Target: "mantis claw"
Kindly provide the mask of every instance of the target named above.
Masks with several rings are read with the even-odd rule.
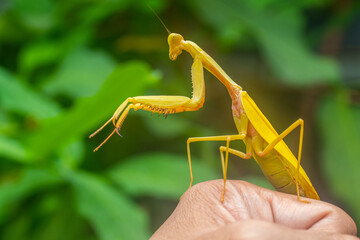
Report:
[[[123,137],[120,133],[120,129],[116,128],[115,129],[116,133],[121,137]]]
[[[117,131],[116,127],[114,131],[113,129],[113,131],[100,145],[93,150],[93,152],[96,152],[106,141],[107,143],[107,141],[115,132],[116,131]]]

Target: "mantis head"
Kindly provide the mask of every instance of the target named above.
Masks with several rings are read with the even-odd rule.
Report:
[[[184,39],[180,34],[174,33],[170,33],[168,37],[169,51],[169,58],[174,61],[175,59],[176,61],[177,56],[181,54],[182,52],[182,43]]]
[[[171,33],[169,29],[167,28],[165,24],[152,8],[146,3],[146,4],[149,8],[159,20],[169,34],[168,38],[169,50],[169,56],[172,61],[176,60],[177,56],[181,54],[182,52],[182,46],[184,39],[180,34],[175,33]]]

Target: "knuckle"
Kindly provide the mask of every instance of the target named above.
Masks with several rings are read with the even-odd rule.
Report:
[[[183,201],[183,199],[187,201],[193,202],[200,203],[208,202],[209,200],[214,201],[218,200],[219,196],[220,196],[222,184],[222,180],[213,180],[211,181],[201,182],[196,184],[187,190],[184,194],[182,198]]]

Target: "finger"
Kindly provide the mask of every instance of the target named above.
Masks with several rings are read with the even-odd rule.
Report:
[[[356,235],[357,231],[355,223],[349,215],[339,208],[331,204],[318,200],[306,199],[311,203],[307,204],[299,201],[295,195],[291,195],[262,188],[252,184],[242,181],[237,181],[233,180],[228,182],[227,187],[227,192],[225,196],[225,203],[220,205],[232,216],[234,220],[253,219],[263,220],[280,224],[289,227],[299,229],[307,229],[339,233]],[[222,188],[222,181],[210,181],[205,183],[198,189],[219,189],[216,191],[220,192]],[[205,197],[210,198],[214,197],[206,193]],[[222,216],[227,216],[224,212]],[[214,193],[215,196],[220,193]],[[231,220],[231,217],[226,218]],[[205,185],[211,185],[212,187]]]
[[[172,214],[168,219],[158,230],[154,235],[152,239],[190,239],[214,231],[218,228],[242,220],[247,220],[251,219],[277,223],[291,228],[300,229],[310,229],[320,231],[325,231],[335,233],[356,234],[356,226],[352,219],[342,210],[330,204],[315,200],[309,200],[310,204],[302,203],[298,201],[296,196],[267,190],[246,182],[240,181],[228,181],[224,204],[219,201],[222,190],[223,184],[222,180],[215,180],[197,184],[187,191],[182,197],[178,205]]]
[[[222,185],[217,183],[219,181],[211,181],[197,184],[193,186],[185,192],[176,208],[171,215],[155,233],[151,238],[152,240],[169,239],[191,239],[216,230],[219,226],[223,226],[228,223],[234,222],[236,220],[228,210],[224,208],[223,204],[220,201],[220,196],[222,189]]]
[[[334,205],[322,201],[311,199],[307,199],[310,203],[308,204],[298,201],[297,196],[269,190],[256,187],[260,196],[268,202],[270,206],[272,214],[272,222],[280,224],[293,228],[302,229],[307,229],[337,233],[356,235],[357,231],[355,222],[353,220],[348,214],[338,207]],[[233,186],[239,191],[243,190],[243,188],[248,188],[247,184],[235,182],[232,182]]]
[[[194,239],[199,240],[205,239],[208,240],[225,239],[240,240],[250,240],[261,239],[265,240],[269,239],[286,240],[290,239],[295,240],[309,239],[316,240],[359,240],[357,237],[349,235],[340,234],[317,231],[301,230],[289,228],[284,226],[273,223],[263,221],[255,220],[243,220],[223,226],[212,232],[203,235]]]

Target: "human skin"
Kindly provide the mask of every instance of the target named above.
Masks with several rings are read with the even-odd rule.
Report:
[[[215,180],[197,184],[184,193],[178,205],[172,214],[154,234],[150,240],[173,239],[294,239],[359,239],[355,236],[357,232],[355,223],[348,214],[336,206],[319,200],[307,199],[309,203],[298,202],[297,196],[273,191],[242,181],[227,181],[225,199],[223,203],[219,200],[223,185],[223,180]]]

